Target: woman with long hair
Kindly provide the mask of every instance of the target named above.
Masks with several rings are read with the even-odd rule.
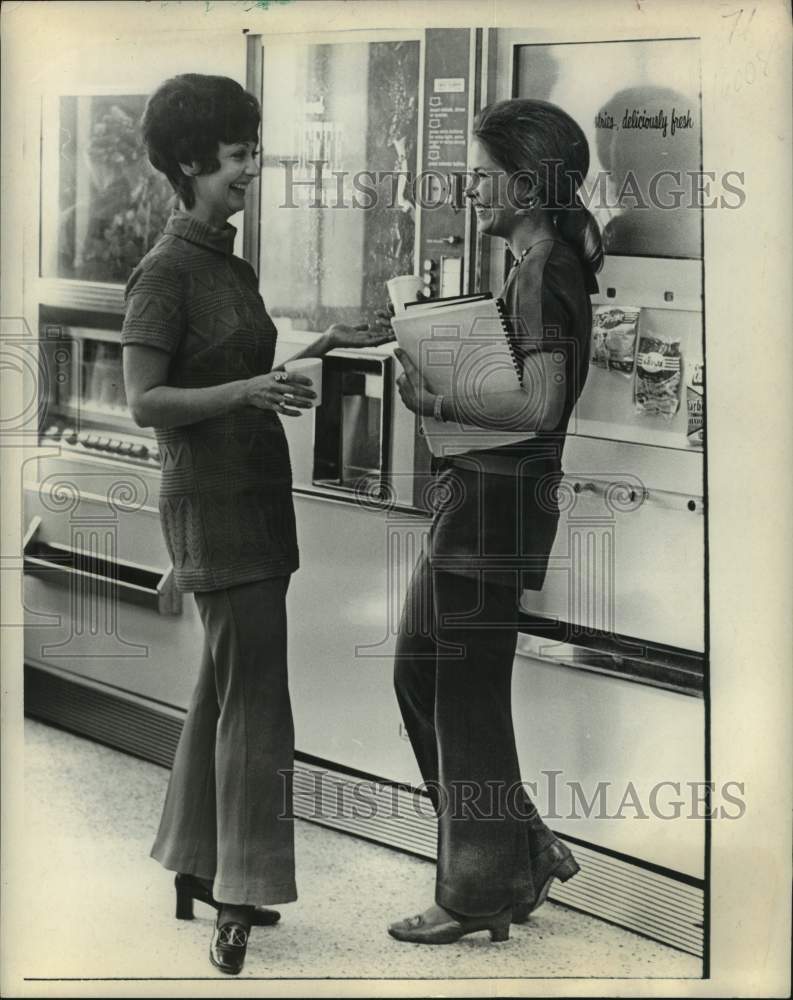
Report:
[[[247,189],[259,172],[257,147],[260,118],[259,103],[236,82],[225,77],[185,74],[166,81],[149,99],[142,124],[150,162],[167,177],[180,200],[160,239],[139,264],[128,281],[122,338],[127,399],[137,424],[155,428],[161,457],[160,514],[178,589],[194,593],[206,641],[195,690],[177,750],[152,856],[176,873],[177,917],[192,918],[194,898],[219,910],[210,946],[211,963],[227,974],[241,972],[251,926],[274,924],[280,915],[260,905],[296,899],[291,791],[294,739],[287,675],[286,593],[291,575],[299,565],[287,443],[280,417],[298,417],[315,396],[308,378],[273,367],[277,331],[264,306],[252,266],[232,253],[236,232],[227,219],[243,209]],[[388,325],[336,325],[298,356],[315,358],[336,347],[365,347],[393,339]]]
[[[513,261],[501,293],[522,378],[520,389],[482,398],[463,392],[442,398],[431,393],[407,354],[396,352],[405,370],[398,383],[403,401],[412,411],[461,424],[525,433],[525,441],[485,451],[472,451],[441,461],[428,553],[421,556],[408,590],[396,649],[395,687],[403,719],[438,818],[438,854],[435,903],[420,914],[392,924],[388,932],[398,940],[430,944],[450,943],[473,931],[488,930],[492,940],[507,940],[511,922],[523,922],[544,900],[555,877],[566,881],[579,870],[571,852],[544,823],[522,786],[511,713],[511,677],[518,633],[519,602],[522,589],[542,589],[559,517],[557,489],[562,475],[561,458],[569,418],[587,376],[591,327],[591,302],[603,256],[599,229],[577,193],[589,169],[588,143],[578,124],[560,108],[542,101],[515,99],[492,104],[477,115],[470,150],[467,195],[473,205],[479,233],[506,241]]]

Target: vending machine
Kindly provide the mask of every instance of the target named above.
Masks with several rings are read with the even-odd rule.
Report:
[[[538,39],[530,30],[472,28],[199,37],[216,70],[239,79],[262,103],[262,172],[251,190],[236,249],[258,269],[263,299],[278,328],[278,361],[303,348],[333,323],[369,321],[387,304],[385,282],[396,275],[418,275],[427,298],[501,288],[510,261],[502,243],[479,235],[464,196],[468,146],[476,112],[492,100],[520,96],[552,101],[571,113],[587,133],[592,160],[583,192],[603,231],[606,256],[594,305],[592,361],[564,451],[560,523],[544,589],[524,593],[513,702],[522,772],[550,825],[573,845],[583,872],[551,897],[697,955],[702,953],[706,825],[653,815],[639,823],[624,823],[628,789],[642,802],[668,784],[686,789],[707,782],[705,729],[707,644],[702,212],[690,201],[702,160],[698,40],[585,40],[566,27]],[[196,39],[162,38],[156,77],[132,58],[111,67],[107,53],[93,53],[64,93],[53,68],[26,148],[41,149],[40,244],[29,253],[43,371],[39,445],[48,450],[26,468],[26,709],[35,715],[166,765],[171,759],[199,660],[201,633],[193,602],[176,594],[157,521],[159,459],[155,438],[132,423],[123,393],[120,338],[124,280],[167,217],[168,194],[146,170],[135,122],[164,69],[196,65]],[[435,854],[435,824],[392,692],[393,653],[403,595],[431,523],[433,462],[416,420],[400,402],[393,348],[332,352],[324,361],[322,406],[286,423],[302,564],[289,587],[290,681],[297,738],[296,813],[308,819],[430,858]],[[604,815],[579,807],[603,794]]]
[[[593,162],[584,192],[603,232],[607,260],[599,277],[589,378],[570,424],[561,489],[562,516],[544,590],[525,593],[514,685],[515,722],[524,779],[535,782],[539,807],[553,811],[553,775],[590,795],[604,781],[648,795],[663,781],[695,785],[705,779],[704,493],[702,407],[704,377],[701,214],[675,192],[701,168],[698,41],[692,40],[581,43],[567,34],[538,44],[530,31],[470,30],[264,38],[258,64],[266,150],[261,192],[261,290],[279,328],[284,353],[308,342],[331,322],[364,319],[385,302],[384,281],[399,274],[418,274],[429,298],[501,288],[510,261],[502,243],[479,235],[463,196],[468,146],[475,113],[491,100],[523,96],[556,102],[576,118],[588,136]],[[428,527],[432,459],[412,416],[399,402],[389,349],[381,348],[379,373],[354,377],[362,357],[335,351],[326,376],[331,381],[349,364],[351,387],[378,400],[387,429],[367,475],[336,484],[317,476],[318,451],[327,445],[327,420],[344,436],[351,426],[322,411],[287,426],[296,477],[296,503],[305,563],[290,592],[294,628],[292,677],[297,726],[308,772],[303,786],[308,811],[318,769],[332,774],[337,790],[359,780],[409,790],[421,780],[399,721],[391,686],[392,657],[402,595]],[[612,816],[579,815],[569,806],[550,821],[575,847],[585,872],[555,896],[690,951],[701,953],[705,823],[625,822]],[[335,809],[331,825],[433,856],[433,820],[404,809],[398,819],[356,817],[352,795],[346,809]],[[359,419],[376,411],[358,403],[347,410]]]
[[[703,286],[702,141],[699,39],[629,40],[577,38],[573,32],[540,41],[528,31],[501,31],[490,35],[496,82],[490,98],[535,98],[560,105],[582,126],[590,146],[590,168],[580,194],[600,225],[606,257],[593,301],[594,314],[589,375],[570,423],[563,460],[562,515],[543,590],[523,593],[524,630],[519,643],[516,680],[526,725],[516,713],[522,757],[541,771],[578,775],[592,791],[602,781],[649,796],[665,782],[692,788],[706,781],[705,681],[706,677],[706,506],[703,421],[705,339]],[[674,823],[655,813],[641,823],[624,823],[618,808],[610,816],[558,815],[556,826],[573,840],[618,852],[635,867],[611,866],[604,878],[613,879],[612,907],[696,951],[700,949],[707,834],[704,819]],[[637,907],[630,891],[646,880],[665,880],[664,896],[651,890]],[[493,288],[504,275],[505,258],[490,248],[489,274]]]

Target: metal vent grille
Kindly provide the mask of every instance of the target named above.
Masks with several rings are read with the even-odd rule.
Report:
[[[26,714],[69,730],[130,754],[170,768],[181,731],[184,714],[130,695],[65,674],[25,665],[24,703]]]
[[[581,844],[572,844],[581,872],[566,884],[555,882],[548,898],[701,958],[703,950],[703,888]],[[183,713],[49,669],[25,666],[25,713],[157,764],[170,768],[181,730]],[[296,761],[294,779],[294,812],[297,817],[432,860],[436,858],[436,823],[427,798],[402,787],[360,778],[320,764]]]
[[[598,917],[699,957],[703,948],[703,889],[586,846],[570,843],[581,869],[580,873],[567,883],[553,882],[549,899]],[[295,766],[294,799],[296,816],[434,860],[436,856],[436,822],[427,797],[393,785],[359,779],[326,766],[300,762]]]

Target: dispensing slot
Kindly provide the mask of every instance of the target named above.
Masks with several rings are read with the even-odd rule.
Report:
[[[363,358],[355,356],[326,356],[323,367],[323,403],[316,411],[313,484],[327,488],[378,496],[386,477],[389,403],[389,381],[386,377],[391,358]]]
[[[60,543],[43,541],[39,536],[42,518],[36,516],[26,532],[23,567],[25,574],[42,577],[50,582],[85,587],[95,587],[97,594],[110,597],[115,595],[123,601],[152,609],[163,615],[177,615],[182,613],[182,598],[174,583],[172,566],[165,571],[116,559],[109,559],[98,553],[83,551]]]

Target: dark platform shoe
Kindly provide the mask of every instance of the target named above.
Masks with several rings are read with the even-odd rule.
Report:
[[[553,880],[557,878],[564,883],[580,871],[580,867],[568,847],[561,841],[556,839],[532,861],[532,872],[535,885],[539,888],[533,901],[524,901],[513,906],[512,922],[518,924],[526,922],[531,914],[545,902]]]
[[[176,919],[189,920],[194,918],[193,901],[197,900],[210,906],[219,911],[220,905],[213,895],[211,889],[207,887],[201,879],[194,875],[180,873],[175,876],[174,882],[176,891]],[[278,911],[256,906],[253,913],[252,926],[272,926],[280,920],[280,915]]]

